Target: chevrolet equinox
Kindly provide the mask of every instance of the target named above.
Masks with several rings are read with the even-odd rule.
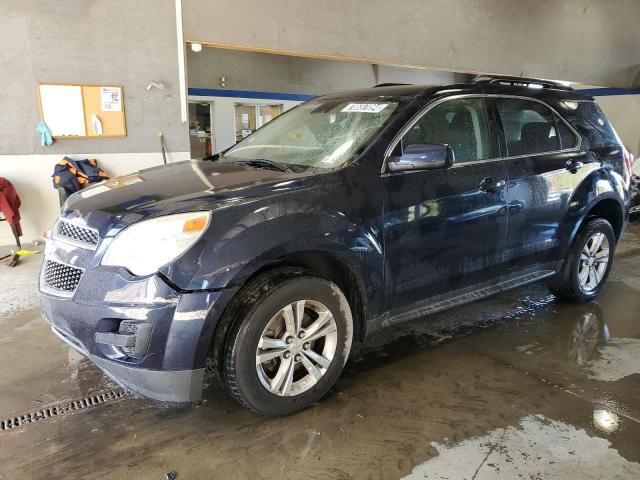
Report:
[[[106,181],[69,197],[49,237],[39,283],[42,312],[56,334],[129,390],[162,402],[193,402],[201,399],[206,367],[210,367],[232,397],[254,411],[274,415],[293,413],[318,401],[336,382],[349,356],[353,339],[363,341],[370,332],[545,278],[558,298],[585,303],[598,295],[610,272],[615,248],[627,222],[632,157],[593,98],[560,83],[512,77],[479,77],[471,83],[441,86],[387,85],[318,97],[291,109],[226,151],[203,160],[174,163]]]

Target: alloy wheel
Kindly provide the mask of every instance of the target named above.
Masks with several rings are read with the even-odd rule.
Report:
[[[601,283],[607,270],[610,253],[609,242],[605,234],[600,232],[595,232],[586,242],[581,252],[578,267],[578,279],[580,287],[587,295],[596,290]]]
[[[310,389],[322,378],[329,368],[334,358],[338,341],[338,333],[335,319],[331,311],[320,302],[305,299],[291,303],[283,308],[273,316],[263,331],[259,341],[256,353],[256,370],[261,383],[270,393],[280,396],[293,396],[298,395]]]

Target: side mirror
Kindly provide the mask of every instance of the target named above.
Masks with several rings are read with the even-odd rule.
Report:
[[[388,163],[388,167],[390,171],[420,170],[425,169],[450,168],[454,162],[454,153],[450,146],[445,144],[414,144],[405,148],[401,157],[390,157]]]

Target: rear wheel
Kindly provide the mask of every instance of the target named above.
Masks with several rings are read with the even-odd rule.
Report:
[[[323,397],[338,378],[346,362],[351,346],[353,326],[351,311],[344,295],[336,285],[326,280],[304,273],[281,276],[275,271],[252,282],[243,292],[239,300],[241,305],[225,349],[224,376],[229,391],[233,398],[256,412],[272,415],[286,415],[305,408]]]
[[[551,282],[551,290],[559,297],[566,300],[582,303],[595,298],[601,290],[609,274],[612,264],[615,246],[615,235],[609,222],[601,218],[591,220],[579,233],[570,250],[569,256],[565,261],[561,270]]]

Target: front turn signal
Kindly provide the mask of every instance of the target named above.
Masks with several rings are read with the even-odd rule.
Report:
[[[185,221],[183,227],[183,233],[192,233],[199,232],[203,231],[206,227],[208,222],[208,216],[201,216],[196,218]]]

